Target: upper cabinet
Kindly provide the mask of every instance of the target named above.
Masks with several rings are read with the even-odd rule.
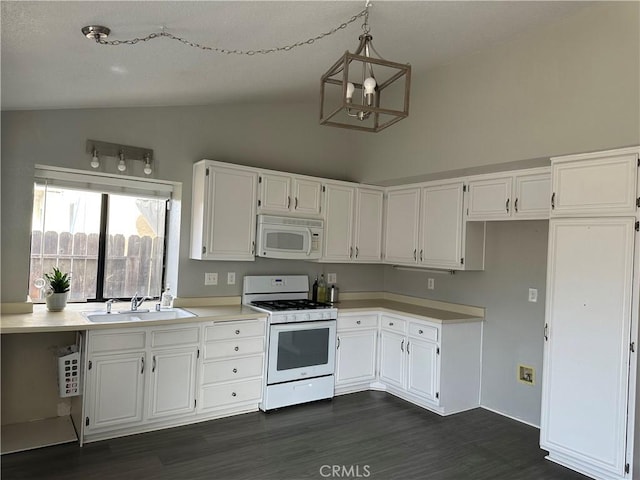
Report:
[[[381,260],[383,194],[383,189],[354,187],[348,184],[336,182],[324,184],[324,207],[325,229],[323,261],[342,262],[377,262]]]
[[[260,196],[258,207],[260,213],[293,213],[307,215],[319,215],[321,208],[321,192],[322,184],[319,180],[283,173],[271,172],[267,173],[261,172],[259,176]]]
[[[610,151],[551,158],[553,185],[551,201],[551,217],[567,216],[628,215],[635,215],[638,201],[637,180],[639,149],[637,147]]]
[[[400,189],[388,191],[385,234],[385,262],[445,269],[482,269],[484,265],[484,224],[465,224],[463,217],[464,195],[465,188],[462,181],[425,183],[421,188]]]
[[[257,191],[258,174],[252,170],[209,160],[203,160],[194,164],[193,175],[192,198],[191,241],[190,258],[202,260],[221,260],[254,261],[255,241]]]
[[[490,174],[470,178],[468,183],[469,191],[466,214],[467,220],[476,220],[480,221],[491,220],[526,219],[548,219],[551,194],[551,175],[548,167],[513,172]]]

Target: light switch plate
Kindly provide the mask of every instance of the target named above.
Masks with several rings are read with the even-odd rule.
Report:
[[[430,290],[434,290],[435,286],[434,278],[428,278],[427,288]]]
[[[235,285],[236,279],[235,272],[228,272],[227,275],[227,284],[230,285]]]
[[[528,299],[529,302],[537,302],[538,294],[538,290],[534,288],[529,288],[529,292]]]
[[[337,281],[337,274],[335,273],[328,273],[327,276],[327,282],[330,284],[335,284]]]
[[[205,279],[204,283],[206,286],[217,285],[218,283],[218,274],[216,273],[205,273]]]

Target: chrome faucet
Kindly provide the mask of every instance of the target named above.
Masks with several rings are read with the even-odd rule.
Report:
[[[144,302],[145,298],[143,297],[138,297],[138,292],[136,292],[133,296],[131,300],[131,311],[137,311],[139,306]]]
[[[113,304],[115,300],[113,299],[108,299],[106,303],[106,313],[109,314],[111,313],[112,309],[112,304]]]

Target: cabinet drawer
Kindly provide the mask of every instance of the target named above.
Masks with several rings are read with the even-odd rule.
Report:
[[[378,324],[378,315],[357,315],[355,316],[339,317],[337,321],[337,326],[338,330],[350,329],[365,328],[377,328]]]
[[[241,339],[206,343],[204,350],[204,360],[212,359],[250,355],[264,352],[264,340],[261,336],[255,338]]]
[[[256,402],[260,400],[262,392],[262,379],[256,379],[247,381],[230,383],[209,385],[202,388],[202,409],[208,409],[220,407],[231,406],[236,403],[241,403],[255,400]]]
[[[257,356],[225,360],[207,363],[203,364],[203,375],[202,380],[203,384],[207,384],[257,377],[262,375],[263,361],[263,355]]]
[[[151,331],[151,346],[153,347],[176,346],[194,344],[198,343],[199,339],[199,327],[195,326],[192,327],[178,328],[162,330],[155,330]]]
[[[117,351],[140,350],[145,348],[145,331],[128,331],[126,332],[108,332],[91,333],[89,339],[89,351],[95,353],[100,352]]]
[[[384,314],[381,318],[381,326],[383,329],[395,331],[403,333],[406,332],[406,321],[395,317],[384,316]]]
[[[241,322],[217,323],[211,326],[205,327],[205,340],[206,342],[218,340],[256,336],[261,336],[265,334],[265,321],[243,321]]]
[[[438,342],[439,337],[438,332],[438,328],[433,326],[429,326],[415,323],[409,323],[409,335],[419,338],[422,338],[436,342]]]

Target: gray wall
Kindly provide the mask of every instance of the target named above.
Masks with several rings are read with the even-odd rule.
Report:
[[[178,270],[178,295],[186,297],[235,294],[240,293],[240,284],[231,289],[221,285],[217,288],[203,287],[204,272],[233,270],[239,274],[268,271],[274,264],[237,262],[199,262],[188,259],[190,221],[192,164],[203,158],[345,180],[353,179],[352,161],[358,152],[349,131],[317,126],[317,104],[296,104],[292,105],[251,105],[200,107],[63,110],[2,112],[2,148],[1,183],[2,191],[1,274],[3,302],[21,302],[25,300],[28,277],[33,175],[34,163],[89,170],[90,157],[85,151],[85,140],[93,139],[145,147],[154,149],[154,178],[183,182],[182,216]],[[382,286],[371,282],[371,275],[358,276],[356,267],[342,267],[350,289],[359,290]],[[115,174],[115,162],[112,158],[102,166]],[[318,267],[306,265],[299,270],[318,271]],[[138,164],[132,173],[143,177]]]
[[[492,164],[640,144],[640,2],[605,2],[586,7],[576,14],[487,50],[479,51],[427,72],[413,72],[410,117],[365,142],[356,177],[362,181],[372,182]]]
[[[485,270],[477,272],[458,272],[454,275],[397,270],[386,265],[384,285],[386,291],[437,300],[486,307],[483,337],[482,360],[482,405],[536,425],[540,422],[541,386],[548,221],[487,222]],[[518,382],[516,372],[518,364],[534,366],[536,374],[535,385],[531,386]],[[528,288],[538,288],[538,303],[528,303]],[[427,290],[428,277],[434,278],[435,290]]]

